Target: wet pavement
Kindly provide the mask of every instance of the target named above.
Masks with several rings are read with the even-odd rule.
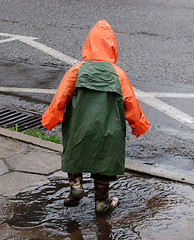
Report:
[[[190,187],[149,178],[142,177],[127,173],[125,177],[120,177],[118,181],[112,184],[110,194],[112,195],[116,194],[119,198],[121,202],[120,206],[111,213],[101,216],[97,216],[94,211],[94,206],[93,185],[90,178],[85,178],[84,187],[88,193],[88,198],[84,198],[78,207],[70,209],[64,213],[63,200],[65,195],[67,195],[69,188],[66,180],[51,180],[44,184],[30,191],[26,190],[18,194],[7,203],[6,210],[6,218],[2,226],[8,225],[13,229],[16,234],[20,235],[26,239],[30,238],[47,239],[129,239],[193,239],[193,231],[192,226],[194,222],[193,215],[193,197],[189,194],[191,190]]]
[[[25,5],[22,1],[14,0],[11,5],[6,1],[2,1],[1,6],[1,26],[2,32],[37,37],[39,42],[43,43],[48,46],[76,59],[82,60],[82,45],[91,27],[98,21],[105,18],[110,24],[115,32],[118,44],[119,52],[118,64],[131,75],[130,76],[138,88],[146,90],[144,85],[148,83],[149,91],[151,90],[154,82],[160,91],[167,83],[167,87],[173,83],[177,84],[184,83],[189,86],[193,85],[193,36],[194,32],[193,27],[193,0],[174,0],[173,2],[168,0],[128,1],[103,0],[99,1],[69,1],[65,4],[61,1],[55,1],[55,5],[53,8],[53,1],[49,0],[40,3],[36,1],[25,0]],[[1,50],[1,55],[3,59],[7,59],[24,62],[62,65],[61,61],[54,58],[31,47],[26,46],[18,41],[4,43],[5,48]]]
[[[0,159],[0,232],[2,240],[9,239],[38,239],[42,240],[51,239],[108,239],[143,239],[147,240],[164,239],[176,239],[192,240],[194,235],[193,225],[194,223],[194,193],[193,186],[146,176],[129,172],[122,176],[116,181],[111,183],[110,192],[110,196],[116,196],[120,199],[121,205],[109,214],[100,215],[96,215],[94,208],[94,201],[93,182],[89,175],[84,175],[84,187],[89,196],[82,198],[80,205],[75,208],[70,208],[66,211],[63,205],[64,197],[67,196],[69,189],[66,174],[60,171],[60,156],[58,152],[53,151],[37,146],[12,139],[0,136],[1,143],[0,150],[1,154]]]
[[[132,160],[136,162],[145,163],[154,166],[163,168],[169,170],[180,172],[184,174],[194,174],[194,138],[193,131],[189,130],[189,133],[185,130],[183,126],[181,126],[181,131],[176,131],[172,132],[172,127],[169,131],[163,128],[162,124],[156,122],[152,122],[148,132],[137,139],[131,134],[131,130],[127,122],[126,151],[126,158]],[[28,98],[28,93],[18,96],[14,94],[13,96],[2,93],[0,96],[0,107],[16,109],[27,111],[31,111],[37,114],[43,114],[45,110],[49,103],[42,103],[41,100],[38,100],[40,94],[33,94],[34,100]],[[61,124],[58,124],[50,131],[45,130],[47,134],[55,134],[61,136]],[[45,96],[45,94],[41,94],[41,98],[48,98],[52,99],[53,95]],[[177,121],[174,127],[178,125]]]
[[[59,85],[60,82],[63,76],[69,67],[65,66],[61,67],[56,65],[52,65],[44,66],[38,63],[34,64],[22,62],[15,62],[7,60],[0,60],[0,85],[8,87],[16,87],[20,86],[31,88],[45,88],[50,89],[55,88],[55,84]],[[16,96],[21,97],[25,97],[29,101],[38,102],[43,104],[48,103],[53,99],[53,95],[37,94],[15,93]],[[46,87],[44,86],[46,81]]]
[[[142,108],[145,114],[151,123],[151,125],[148,132],[137,139],[131,135],[131,128],[127,125],[126,148],[126,155],[128,159],[170,170],[181,172],[185,174],[193,174],[194,168],[194,133],[192,129],[153,109],[140,102]],[[40,88],[44,87],[48,89],[56,89],[62,78],[65,72],[69,68],[67,65],[63,66],[51,65],[44,66],[36,64],[20,62],[16,62],[5,60],[0,60],[0,85],[10,87],[25,86],[25,88]],[[50,103],[53,97],[53,94],[34,93],[22,92],[9,93],[2,92],[0,95],[0,107],[17,108],[15,109],[32,111],[38,114],[43,114],[46,108]],[[193,99],[186,99],[188,100],[185,104],[182,99],[178,99],[174,99],[178,104],[178,108],[185,111],[185,113],[192,113],[192,109]],[[59,124],[51,132],[47,130],[47,134],[53,133],[54,134],[61,135],[61,125]],[[165,91],[170,91],[174,92],[177,88],[177,84],[175,85],[166,86]],[[184,91],[187,92],[193,92],[193,87],[188,87],[184,86]],[[178,88],[178,91],[183,91],[183,89]],[[152,83],[152,87],[154,87],[154,83]]]
[[[82,200],[80,206],[69,210],[65,213],[63,205],[64,198],[68,193],[69,189],[65,174],[60,171],[60,156],[58,152],[0,136],[1,145],[0,151],[0,235],[2,240],[9,239],[38,239],[42,240],[51,239],[104,239],[122,239],[169,240],[177,239],[192,240],[194,233],[193,227],[194,221],[194,195],[193,186],[136,174],[129,172],[120,177],[118,181],[112,183],[110,194],[118,196],[121,202],[120,206],[111,213],[103,216],[96,216],[94,209],[94,202],[93,183],[89,176],[85,176],[84,187],[89,196]],[[184,127],[180,125],[180,131],[172,133],[172,128],[166,129],[158,122],[152,120],[152,125],[147,133],[137,139],[130,135],[131,130],[127,126],[126,149],[126,157],[131,160],[145,164],[151,165],[176,172],[193,175],[193,161],[194,157],[192,133],[188,134]],[[52,99],[52,95],[19,93],[13,94],[0,94],[1,107],[10,107],[27,110],[42,114]],[[14,63],[11,68],[13,72],[6,76],[10,79],[10,86],[18,81],[11,81],[13,75],[24,83],[28,72],[35,72],[34,77],[40,78],[39,82],[44,82],[47,77],[51,76],[51,83],[48,87],[52,88],[52,71],[56,71],[56,75],[61,74],[62,70],[46,67],[37,66]],[[60,123],[50,133],[61,135],[61,128]],[[2,63],[1,67],[4,73],[8,66]],[[36,87],[32,81],[28,87]],[[161,117],[162,122],[166,121],[165,117]]]
[[[68,191],[66,176],[60,172],[60,156],[57,152],[0,136],[0,239],[130,239],[176,239],[187,240],[194,239],[193,221],[193,190],[192,186],[131,173],[127,173],[116,182],[112,183],[111,194],[118,195],[121,201],[121,205],[109,215],[97,216],[94,211],[93,181],[86,175],[84,186],[88,194],[88,198],[84,198],[79,207],[63,212],[63,200]],[[24,2],[15,0],[11,6],[6,0],[2,4],[2,14],[1,25],[4,32],[26,36],[38,37],[36,41],[70,56],[76,59],[82,59],[81,52],[82,44],[90,29],[99,19],[106,18],[113,28],[117,37],[119,49],[118,65],[125,70],[133,86],[146,92],[193,93],[193,57],[191,52],[193,41],[193,2],[189,0],[171,2],[166,0],[152,1],[132,1],[127,4],[123,1],[102,1],[98,2],[74,1],[64,4],[60,1],[55,1],[55,9],[52,1],[48,0],[46,4],[29,1]],[[161,167],[170,171],[193,175],[194,163],[194,137],[192,129],[140,101],[140,105],[151,123],[150,131],[137,139],[131,135],[131,129],[127,127],[126,148],[126,155],[128,159],[151,166]],[[19,41],[2,42],[0,65],[0,85],[8,87],[43,88],[56,89],[69,66],[61,61]],[[53,95],[36,93],[7,93],[0,94],[1,107],[13,107],[36,112],[42,114],[52,99]],[[193,117],[193,99],[167,98],[158,98]],[[60,134],[61,126],[54,127],[51,133]],[[6,40],[2,35],[0,40]]]

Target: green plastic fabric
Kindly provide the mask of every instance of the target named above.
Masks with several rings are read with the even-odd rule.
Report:
[[[62,170],[71,173],[97,173],[110,176],[117,175],[121,175],[124,173],[125,151],[125,137],[126,131],[124,111],[124,105],[119,81],[114,69],[110,63],[91,61],[86,61],[78,70],[75,89],[71,100],[68,104],[64,115],[62,127],[63,135],[63,141]]]
[[[117,93],[122,96],[122,93],[119,80],[117,75],[111,63],[106,62],[94,61],[85,61],[80,68],[77,73],[77,79],[75,88],[76,87],[83,87],[94,90],[98,91],[109,92],[113,92]]]

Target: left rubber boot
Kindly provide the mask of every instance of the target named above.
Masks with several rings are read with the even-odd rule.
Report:
[[[79,205],[80,201],[84,196],[84,190],[82,184],[82,174],[70,174],[68,173],[69,182],[70,186],[70,193],[67,198],[65,198],[64,202],[64,206],[67,207],[75,207]]]

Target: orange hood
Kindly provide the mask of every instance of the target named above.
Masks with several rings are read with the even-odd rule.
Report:
[[[114,33],[111,27],[106,20],[99,20],[95,25],[90,31],[83,45],[82,54],[83,60],[105,61],[107,62],[116,63],[118,56],[118,48],[116,38]]]

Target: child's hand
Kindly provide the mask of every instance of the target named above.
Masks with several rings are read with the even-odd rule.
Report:
[[[137,139],[140,135],[135,135],[132,131],[132,134],[136,136]]]

